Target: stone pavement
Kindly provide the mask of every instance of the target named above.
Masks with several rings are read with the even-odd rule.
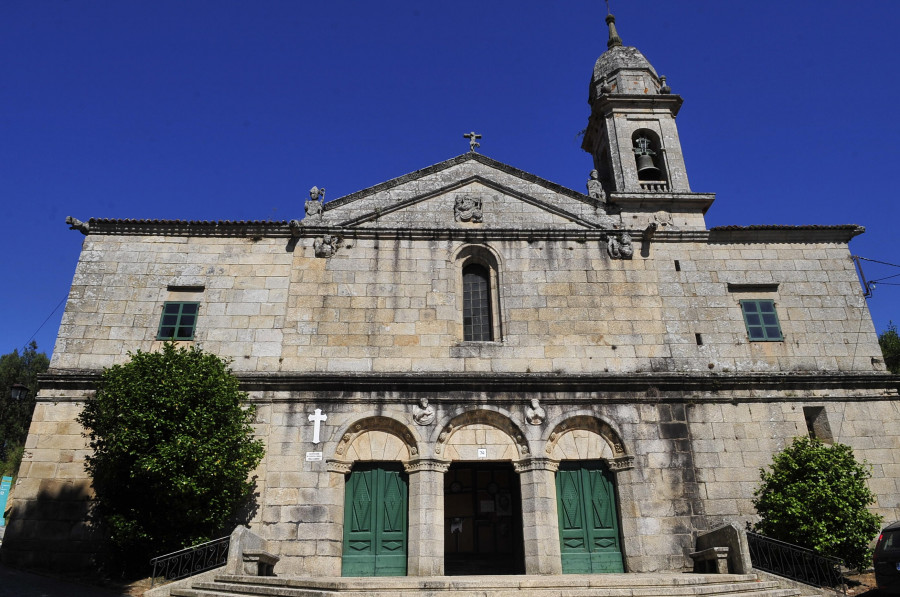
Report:
[[[31,573],[7,567],[0,563],[0,597],[113,597],[128,596],[129,592],[118,591],[76,583],[66,580]]]

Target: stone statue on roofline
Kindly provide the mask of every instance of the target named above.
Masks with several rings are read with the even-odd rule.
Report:
[[[313,186],[309,191],[310,197],[305,203],[305,207],[306,219],[312,222],[321,221],[324,209],[324,204],[325,188],[318,188],[317,186]]]

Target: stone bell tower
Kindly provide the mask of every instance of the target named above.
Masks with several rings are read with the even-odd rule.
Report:
[[[608,50],[601,55],[594,66],[589,93],[591,113],[581,148],[593,155],[594,166],[607,193],[689,193],[690,189],[683,159],[675,118],[683,101],[679,95],[672,95],[664,77],[659,77],[653,67],[637,48],[624,45],[616,30],[614,16],[608,15],[605,19],[609,29]]]

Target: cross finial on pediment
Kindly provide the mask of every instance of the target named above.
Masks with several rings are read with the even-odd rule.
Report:
[[[475,152],[475,148],[480,147],[480,143],[475,140],[482,138],[482,135],[476,133],[473,131],[462,136],[469,139],[470,152]]]

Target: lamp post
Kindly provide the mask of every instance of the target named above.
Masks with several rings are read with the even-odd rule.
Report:
[[[10,392],[11,399],[17,402],[22,400],[26,397],[27,393],[27,387],[22,384],[17,383],[12,385]]]

